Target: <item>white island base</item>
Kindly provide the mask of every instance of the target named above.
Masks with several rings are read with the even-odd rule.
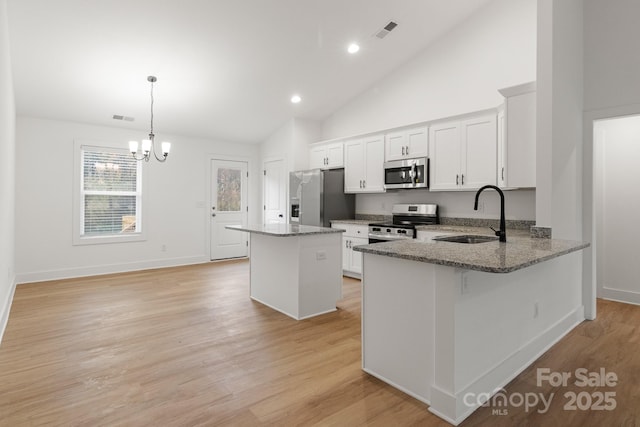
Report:
[[[251,298],[293,318],[299,320],[336,310],[336,303],[342,296],[342,272],[341,233],[306,234],[282,236],[263,234],[252,232],[250,246],[250,294]]]
[[[581,289],[581,253],[576,252],[506,274],[489,273],[365,253],[362,300],[363,326],[363,370],[430,405],[429,410],[452,424],[457,425],[528,366],[546,350],[584,319]]]

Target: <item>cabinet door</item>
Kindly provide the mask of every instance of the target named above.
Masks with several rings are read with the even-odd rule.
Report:
[[[327,167],[330,168],[340,168],[344,166],[344,161],[343,142],[328,144],[326,147]]]
[[[429,152],[431,153],[430,166],[430,190],[452,190],[459,189],[460,177],[460,122],[447,122],[433,125],[429,127]]]
[[[399,132],[395,132],[389,133],[385,135],[385,161],[399,160],[404,158],[405,156],[406,145],[405,132],[401,131]]]
[[[419,128],[409,129],[406,133],[405,141],[406,141],[405,155],[407,158],[424,157],[428,157],[428,132],[426,127],[421,127]]]
[[[461,124],[462,140],[462,157],[460,183],[462,188],[468,190],[476,189],[488,184],[496,185],[497,167],[497,137],[496,114],[488,114],[465,120]]]
[[[499,187],[504,188],[507,186],[506,177],[506,152],[507,148],[505,144],[505,136],[506,126],[505,113],[503,107],[498,111],[497,118],[497,182]]]
[[[350,271],[351,257],[352,249],[349,248],[350,239],[347,237],[342,236],[342,270]]]
[[[310,148],[309,167],[310,169],[314,169],[318,168],[323,169],[327,167],[326,162],[326,147],[323,145],[315,145]]]
[[[355,251],[352,248],[359,245],[364,245],[368,244],[368,239],[354,238],[350,238],[350,242],[351,258],[349,267],[347,270],[355,273],[362,274],[362,260],[363,256],[361,252]]]
[[[530,92],[517,96],[507,98],[506,105],[505,163],[506,185],[511,188],[524,188],[536,186],[536,92]]]
[[[364,192],[362,182],[364,178],[364,146],[362,141],[357,140],[346,141],[344,146],[345,180],[345,193],[351,193]]]
[[[384,139],[383,134],[364,139],[364,192],[384,192]]]

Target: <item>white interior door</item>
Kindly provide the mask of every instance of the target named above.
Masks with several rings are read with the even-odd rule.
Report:
[[[284,162],[281,158],[277,160],[266,161],[263,166],[263,223],[267,224],[282,223],[286,223],[287,213],[287,193],[286,191],[287,179],[284,166]]]
[[[248,253],[248,233],[225,229],[229,225],[247,225],[247,162],[213,159],[211,163],[211,233],[210,254],[211,260],[216,260],[229,258],[246,257]]]

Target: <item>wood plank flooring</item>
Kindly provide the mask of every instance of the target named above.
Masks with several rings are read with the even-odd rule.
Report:
[[[361,371],[360,320],[360,281],[344,278],[344,297],[337,312],[298,322],[248,298],[249,269],[247,261],[233,261],[122,274],[18,285],[8,325],[0,350],[0,426],[249,426],[262,425],[295,426],[331,425],[340,426],[448,426],[427,410],[427,406]],[[583,323],[507,386],[507,393],[556,392],[550,411],[544,414],[511,405],[505,415],[492,414],[492,408],[480,408],[462,426],[560,426],[640,425],[640,307],[599,300],[599,319]],[[536,386],[536,367],[562,372],[584,367],[594,371],[602,367],[619,375],[618,386],[611,388],[594,387],[588,388]],[[614,411],[565,411],[563,392],[572,391],[615,390],[617,407]]]

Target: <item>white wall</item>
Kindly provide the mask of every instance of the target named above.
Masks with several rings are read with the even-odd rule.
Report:
[[[284,158],[288,171],[303,170],[308,168],[309,156],[308,144],[320,141],[320,127],[319,123],[315,121],[297,118],[292,118],[260,144],[260,156],[262,160],[277,158]]]
[[[604,248],[599,247],[600,239],[596,239],[596,227],[603,222],[594,208],[594,189],[593,184],[594,170],[597,166],[597,152],[594,154],[594,120],[629,115],[640,114],[640,57],[635,54],[640,33],[636,18],[640,15],[640,3],[634,0],[611,0],[604,2],[597,0],[584,0],[583,32],[584,36],[584,105],[585,112],[584,133],[584,199],[583,203],[584,221],[583,231],[585,240],[592,241],[592,246],[585,264],[585,275],[590,281],[595,294],[596,277],[600,275],[600,269],[596,269],[595,257],[600,259]],[[638,300],[617,295],[616,298],[631,302]],[[597,282],[602,286],[602,281]]]
[[[405,64],[330,116],[322,125],[322,137],[328,139],[366,133],[455,115],[495,107],[504,102],[497,89],[536,80],[536,0],[495,0]]]
[[[322,135],[325,139],[350,136],[496,107],[503,102],[503,97],[498,93],[498,89],[536,80],[536,0],[495,0],[427,48],[417,56],[340,109],[322,123]],[[434,202],[442,205],[441,215],[447,217],[496,218],[499,214],[499,205],[487,192],[486,212],[473,212],[473,193],[465,192],[430,193],[418,190],[403,192],[392,192],[382,195],[357,195],[356,213],[390,214],[393,202]],[[536,191],[518,191],[507,192],[507,218],[512,219],[535,220]]]
[[[73,172],[74,140],[95,141],[126,147],[128,140],[140,138],[144,133],[139,131],[33,118],[19,117],[17,121],[16,184],[16,263],[18,282],[34,281],[202,262],[209,261],[210,158],[220,156],[242,157],[250,161],[249,197],[250,221],[259,220],[259,212],[258,146],[211,141],[176,135],[164,135],[172,144],[171,154],[166,164],[152,161],[145,165],[148,186],[143,192],[147,239],[143,242],[72,246]],[[166,244],[166,252],[160,249]]]
[[[391,191],[384,194],[368,194],[358,195],[356,199],[356,213],[361,214],[378,214],[391,215],[392,205],[396,203],[435,203],[439,205],[439,213],[441,217],[458,218],[485,218],[494,219],[500,217],[500,199],[497,192],[491,191],[482,192],[479,202],[479,211],[473,211],[475,192],[431,192],[427,190],[411,190]],[[506,219],[513,220],[535,220],[535,190],[522,190],[518,191],[505,191],[505,211]]]
[[[541,0],[538,24],[539,44],[537,95],[537,193],[536,218],[538,226],[551,226],[554,237],[578,240],[582,238],[582,177],[583,57],[582,0]]]
[[[597,222],[596,242],[599,249],[597,253],[597,274],[598,296],[640,304],[640,283],[637,279],[637,262],[638,256],[637,243],[640,238],[640,229],[629,224],[635,224],[640,205],[640,198],[629,193],[629,187],[640,181],[640,171],[637,166],[640,162],[640,115],[596,122],[594,133],[594,145],[595,149],[594,164],[594,174],[595,217]]]
[[[637,43],[640,38],[640,27],[637,20],[640,15],[640,3],[636,0],[584,0],[584,42],[585,46],[584,63],[584,106],[586,111],[610,107],[640,103],[640,86],[638,82],[640,74],[640,55],[637,55]]]
[[[0,341],[1,341],[8,317],[12,298],[15,287],[15,275],[14,271],[15,255],[14,243],[15,189],[14,185],[15,179],[15,108],[12,76],[10,63],[6,0],[0,0]]]

